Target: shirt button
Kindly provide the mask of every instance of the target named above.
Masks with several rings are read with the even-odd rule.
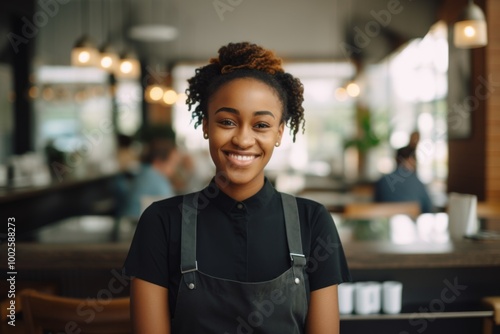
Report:
[[[242,203],[238,203],[237,206],[237,208],[241,210],[242,208],[243,210],[243,206],[244,207]]]

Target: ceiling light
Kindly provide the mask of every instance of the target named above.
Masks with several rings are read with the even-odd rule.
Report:
[[[172,105],[177,101],[178,95],[174,90],[170,89],[169,89],[165,91],[163,95],[163,102],[168,105]]]
[[[178,31],[177,28],[171,26],[159,24],[145,24],[132,27],[129,32],[129,36],[133,39],[140,41],[147,42],[161,42],[170,41],[176,39],[178,35]]]
[[[360,88],[359,85],[354,82],[352,82],[348,84],[346,88],[347,94],[352,97],[356,97],[359,96],[360,92]]]
[[[102,16],[101,14],[102,21],[102,27],[107,26],[107,40],[100,49],[100,53],[99,66],[104,70],[110,73],[114,73],[119,65],[120,60],[118,55],[112,47],[111,42],[111,30],[112,16],[110,15],[111,9],[111,2],[102,1]]]
[[[164,95],[164,88],[160,85],[155,84],[157,85],[151,85],[146,87],[145,94],[145,98],[147,102],[152,103],[160,102],[162,99]]]
[[[96,49],[94,45],[87,36],[82,36],[75,44],[72,50],[71,55],[71,64],[74,66],[96,66],[99,58],[99,53],[97,49]]]
[[[140,64],[136,57],[130,53],[126,52],[120,58],[119,65],[116,69],[115,76],[120,79],[138,79],[140,76]]]
[[[460,16],[458,20],[454,25],[454,45],[459,48],[475,48],[487,45],[487,26],[484,14],[480,7],[469,0],[468,4]]]
[[[103,69],[111,73],[115,72],[118,66],[119,66],[120,60],[119,56],[116,54],[110,44],[105,44],[100,50],[100,61],[99,66]]]

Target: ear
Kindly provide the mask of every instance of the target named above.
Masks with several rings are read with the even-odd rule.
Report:
[[[207,117],[203,117],[202,124],[202,129],[203,133],[208,133],[208,121]]]
[[[278,129],[278,137],[276,141],[277,141],[277,143],[281,144],[282,137],[284,132],[285,122],[281,122]]]

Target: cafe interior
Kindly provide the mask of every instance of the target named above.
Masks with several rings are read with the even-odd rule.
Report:
[[[172,143],[173,171],[167,176],[172,197],[206,187],[215,172],[201,128],[195,128],[186,104],[187,80],[228,42],[250,41],[272,50],[282,58],[285,70],[300,79],[304,87],[305,130],[294,143],[287,132],[264,172],[277,190],[320,202],[330,211],[340,236],[353,282],[339,284],[340,333],[500,333],[500,21],[500,0],[321,0],[305,1],[193,0],[19,0],[0,3],[0,205],[1,333],[130,333],[129,299],[130,277],[121,271],[141,212],[150,204],[167,196],[155,193],[141,196],[137,212],[127,212],[128,194],[120,185],[131,181],[152,138]],[[401,172],[396,154],[411,146],[414,170]],[[363,284],[375,286],[376,305],[367,311],[361,297]],[[429,202],[424,205],[416,187],[401,194],[394,193],[411,178],[417,181]],[[395,310],[389,308],[389,287],[399,285]],[[390,187],[393,197],[384,198],[378,188],[381,182]]]

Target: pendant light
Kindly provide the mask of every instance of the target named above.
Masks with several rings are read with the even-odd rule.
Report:
[[[99,51],[100,51],[100,64],[99,64],[101,68],[111,73],[114,73],[119,65],[120,60],[118,55],[115,52],[111,44],[107,43],[101,47]]]
[[[103,26],[104,26],[105,16],[107,19],[107,34],[106,41],[99,50],[100,52],[99,66],[104,70],[110,73],[114,73],[119,65],[119,57],[114,50],[111,44],[111,33],[110,15],[111,9],[110,11],[111,1],[107,0],[108,4],[108,9],[106,13],[104,5],[106,1],[102,2],[103,6],[102,7]]]
[[[115,76],[120,79],[139,79],[141,71],[140,69],[140,65],[139,61],[133,53],[128,51],[126,51],[120,56],[119,65],[115,73]]]
[[[74,66],[96,66],[99,58],[99,52],[94,45],[89,36],[85,33],[88,29],[83,29],[86,24],[87,26],[88,21],[90,1],[87,1],[87,5],[85,13],[82,17],[82,29],[84,32],[83,36],[78,39],[73,48],[71,54],[71,64]],[[81,0],[80,5],[81,13],[83,8],[82,2],[85,0]]]
[[[487,36],[487,26],[484,13],[478,5],[474,4],[472,0],[470,0],[461,14],[458,20],[454,25],[454,45],[458,48],[474,48],[486,46],[488,41]]]
[[[99,58],[99,51],[95,47],[93,43],[87,35],[83,35],[75,44],[72,50],[71,57],[71,62],[73,66],[82,66],[80,67],[89,66],[95,66],[98,58]]]
[[[140,78],[141,72],[141,68],[140,63],[134,53],[129,50],[125,48],[125,50],[120,54],[120,58],[117,66],[115,69],[115,77],[118,79],[126,79],[135,80]],[[130,12],[131,6],[128,0],[124,0],[124,6],[119,7]],[[121,37],[123,42],[125,41],[124,34],[122,33]],[[122,12],[121,17],[125,17]]]

